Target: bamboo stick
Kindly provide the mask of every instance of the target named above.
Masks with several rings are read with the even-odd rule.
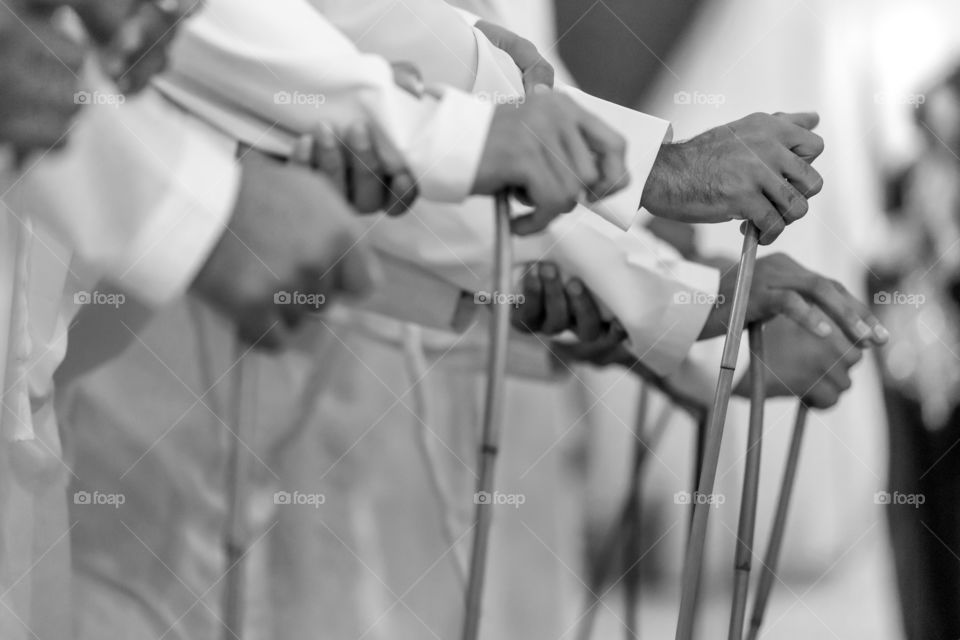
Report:
[[[751,386],[749,427],[746,458],[734,568],[734,589],[728,640],[742,640],[750,580],[760,478],[765,394],[765,377],[763,325],[755,322],[749,329]]]
[[[493,493],[496,463],[503,419],[503,406],[507,350],[510,325],[509,320],[510,306],[506,304],[493,304],[490,331],[490,356],[488,360],[484,418],[480,454],[480,472],[477,488],[477,496]],[[476,530],[474,536],[466,597],[465,614],[462,635],[463,640],[478,640],[486,567],[493,511],[492,506],[476,499]],[[512,249],[510,231],[510,203],[508,194],[503,193],[496,196],[496,236],[494,270],[494,280],[499,293],[504,293],[511,290]]]
[[[748,640],[756,640],[761,629],[777,569],[784,536],[788,512],[796,477],[800,452],[802,445],[808,411],[807,407],[801,401],[798,406],[792,439],[784,471],[774,523],[755,595],[750,628],[747,636]]]
[[[676,636],[676,640],[692,640],[694,630],[697,594],[699,590],[706,542],[710,504],[715,483],[725,420],[733,385],[733,377],[746,316],[749,294],[754,274],[759,233],[755,225],[748,224],[744,239],[740,265],[732,305],[732,310],[725,341],[716,391],[708,424],[704,463],[700,475],[698,490],[693,496],[694,508],[693,521],[686,554],[680,607]]]

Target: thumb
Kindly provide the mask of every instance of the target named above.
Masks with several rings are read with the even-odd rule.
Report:
[[[383,271],[381,263],[372,250],[367,244],[361,242],[353,246],[344,256],[339,266],[338,288],[343,294],[361,296],[367,294],[383,280]]]
[[[820,117],[818,113],[814,112],[801,112],[797,113],[776,113],[775,115],[785,120],[790,123],[808,130],[812,130],[816,128],[820,121]]]

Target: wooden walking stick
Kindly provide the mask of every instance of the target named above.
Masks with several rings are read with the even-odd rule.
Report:
[[[798,406],[792,439],[784,471],[774,522],[755,595],[750,627],[747,638],[753,640],[757,638],[762,625],[777,569],[785,531],[788,512],[796,477],[800,452],[802,445],[808,411],[807,406],[801,401]]]
[[[734,568],[734,589],[728,640],[742,640],[750,580],[760,478],[765,394],[765,378],[763,324],[753,323],[749,328],[751,390],[750,401],[750,416],[744,477]]]
[[[495,468],[503,419],[503,407],[508,339],[510,306],[506,304],[497,304],[494,298],[490,331],[490,353],[487,370],[487,381],[480,456],[480,472],[475,497],[476,519],[466,597],[466,607],[462,636],[462,640],[478,640],[485,575],[492,518],[492,495],[495,477]],[[510,196],[505,192],[497,195],[495,205],[496,215],[494,276],[497,292],[503,293],[511,290],[512,251],[510,229]]]
[[[681,599],[676,636],[676,640],[692,640],[694,630],[697,593],[699,589],[706,542],[708,520],[719,460],[724,424],[732,390],[734,372],[745,321],[750,290],[754,274],[759,236],[759,232],[755,225],[748,223],[745,235],[730,319],[725,340],[717,386],[708,424],[704,460],[697,492],[693,495],[694,513],[685,561]]]

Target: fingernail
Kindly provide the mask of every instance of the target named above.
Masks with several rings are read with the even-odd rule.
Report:
[[[888,330],[881,324],[877,324],[874,328],[874,335],[878,341],[882,343],[886,343],[890,338],[890,334]]]
[[[542,263],[540,267],[540,273],[543,278],[549,279],[553,279],[557,277],[557,271],[554,265],[547,263]]]
[[[349,136],[349,140],[351,148],[356,151],[367,151],[371,149],[371,142],[369,134],[365,126],[363,125],[357,125],[351,128]]]
[[[821,321],[816,328],[816,334],[820,337],[826,337],[830,335],[833,330],[829,323],[825,321]]]
[[[552,92],[553,90],[552,88],[544,84],[539,83],[533,86],[533,93],[537,94],[548,93]]]
[[[862,320],[858,320],[855,326],[855,329],[860,338],[865,339],[870,337],[873,333],[870,327]]]

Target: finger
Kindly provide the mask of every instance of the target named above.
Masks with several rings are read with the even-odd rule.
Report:
[[[314,134],[315,143],[312,167],[326,175],[339,193],[346,197],[348,196],[347,172],[345,154],[350,152],[344,149],[332,128],[324,124],[317,128]]]
[[[784,176],[797,191],[806,198],[810,198],[820,193],[823,186],[823,180],[820,174],[810,164],[793,153],[785,151],[780,159],[781,168]]]
[[[797,191],[787,179],[775,176],[771,173],[770,178],[763,188],[763,192],[769,201],[774,205],[786,224],[790,224],[805,216],[809,209],[809,205],[807,199]]]
[[[395,175],[390,179],[388,188],[390,196],[387,208],[387,215],[393,217],[401,215],[410,209],[416,201],[419,194],[416,181],[409,173],[405,171]]]
[[[600,312],[593,298],[583,283],[577,278],[573,278],[567,285],[566,290],[568,303],[573,319],[573,326],[580,341],[587,342],[592,342],[597,340],[602,336],[603,322]]]
[[[833,383],[827,380],[821,380],[805,393],[803,395],[802,400],[809,406],[816,409],[827,409],[832,407],[837,404],[840,396],[840,391],[835,387]]]
[[[833,324],[823,310],[811,304],[801,295],[794,291],[788,291],[783,294],[782,303],[782,313],[793,320],[804,329],[819,338],[829,338],[835,333]]]
[[[570,167],[575,174],[581,188],[578,190],[578,194],[586,192],[591,201],[599,199],[598,195],[593,191],[593,187],[598,183],[600,176],[595,156],[581,136],[578,131],[566,131],[563,136],[563,147]]]
[[[551,263],[542,263],[540,269],[544,289],[543,290],[545,314],[541,332],[547,335],[553,335],[571,329],[573,325],[563,284],[556,266]]]
[[[543,86],[551,88],[554,86],[555,76],[554,68],[541,57],[535,64],[528,68],[523,73],[523,82],[526,95],[536,93],[536,86]]]
[[[626,164],[626,141],[621,135],[598,118],[581,109],[579,114],[580,130],[588,146],[596,156],[598,166],[600,170],[600,179],[594,184],[590,185],[593,192],[600,198],[611,195],[629,184],[629,174]]]
[[[874,328],[880,321],[858,300],[854,297],[840,284],[811,272],[808,277],[803,279],[802,290],[806,297],[810,299],[823,309],[850,339],[856,342],[867,341],[877,343],[877,338]]]
[[[519,330],[534,333],[539,332],[544,318],[543,297],[543,287],[540,275],[538,263],[532,263],[528,267],[523,277],[522,283],[523,293],[523,302],[515,307],[511,313],[513,326]]]
[[[556,216],[573,209],[576,204],[575,200],[571,201],[562,196],[564,189],[553,174],[552,164],[544,158],[538,163],[531,163],[524,167],[525,174],[525,193],[535,208],[532,213],[515,218],[511,223],[511,230],[518,235],[527,235],[543,231]]]
[[[741,211],[741,217],[754,223],[760,231],[760,244],[765,245],[771,244],[785,230],[785,222],[778,210],[764,197],[758,195],[750,201],[745,209]]]
[[[360,213],[371,213],[379,211],[385,207],[386,195],[386,185],[381,176],[381,166],[373,145],[370,134],[366,126],[362,124],[355,124],[348,130],[346,142],[349,150],[347,168],[347,177],[349,200]]]
[[[789,113],[779,112],[774,115],[786,122],[791,124],[808,130],[812,130],[816,128],[820,121],[820,117],[818,113],[814,112],[797,112]]]
[[[304,134],[296,142],[290,159],[296,164],[313,168],[313,161],[315,144],[315,140],[313,136],[309,134]]]

